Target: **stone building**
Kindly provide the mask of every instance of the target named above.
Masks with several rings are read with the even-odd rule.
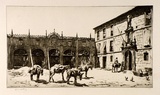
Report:
[[[49,68],[55,64],[59,64],[70,65],[78,66],[82,60],[90,60],[93,65],[96,66],[95,63],[96,58],[95,56],[96,54],[95,41],[91,36],[87,38],[83,37],[78,37],[78,35],[75,36],[77,37],[71,37],[63,36],[63,34],[59,35],[58,33],[54,32],[47,35],[47,31],[46,30],[46,35],[30,35],[30,29],[27,36],[27,34],[25,35],[13,34],[13,30],[10,32],[12,33],[7,35],[7,39],[8,55],[8,69],[14,68],[18,68],[24,66],[31,66],[34,64],[38,64],[44,68]]]
[[[118,58],[119,63],[124,63],[124,69],[127,70],[132,70],[134,71],[138,69],[144,69],[142,68],[148,67],[152,68],[152,62],[153,58],[152,53],[152,42],[153,44],[152,35],[152,13],[153,7],[151,6],[137,6],[130,10],[98,26],[94,28],[95,32],[95,37],[97,52],[99,54],[97,54],[99,62],[101,68],[111,69],[115,59]]]

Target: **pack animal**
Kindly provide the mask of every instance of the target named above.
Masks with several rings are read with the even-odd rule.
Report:
[[[93,66],[89,64],[84,64],[86,65],[82,65],[78,67],[79,70],[83,72],[85,72],[85,76],[87,79],[87,74],[89,69],[91,69],[92,71]]]
[[[43,68],[40,67],[42,66],[37,65],[33,65],[35,66],[31,67],[29,71],[30,75],[30,79],[33,80],[33,75],[37,75],[37,82],[39,80],[40,74],[43,75]]]
[[[115,63],[113,64],[112,65],[112,72],[118,72],[118,68],[122,67],[121,66],[121,64],[119,63]]]
[[[80,70],[76,68],[71,68],[73,69],[68,69],[67,72],[67,84],[70,84],[69,81],[72,76],[74,79],[74,85],[78,84],[77,83],[77,79],[78,75],[81,81],[82,79],[82,75],[85,73],[81,73],[81,71]]]
[[[50,82],[52,78],[53,83],[54,81],[53,77],[56,73],[59,74],[61,73],[62,75],[62,80],[65,81],[64,76],[65,69],[66,70],[70,67],[66,65],[66,66],[58,64],[57,64],[53,66],[52,66],[50,70],[49,82]]]

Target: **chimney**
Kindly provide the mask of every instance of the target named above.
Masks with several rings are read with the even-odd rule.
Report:
[[[28,31],[28,36],[30,39],[30,28]]]
[[[46,31],[46,39],[47,37],[47,29]]]
[[[13,37],[13,29],[11,29],[11,37]]]

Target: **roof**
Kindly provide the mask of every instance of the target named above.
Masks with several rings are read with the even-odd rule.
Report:
[[[130,10],[112,19],[92,29],[94,29],[94,30],[100,27],[102,27],[106,25],[107,27],[107,25],[111,25],[116,22],[122,21],[126,19],[127,19],[127,15],[132,14],[132,17],[137,15],[140,14],[140,13],[145,11],[151,8],[152,8],[151,4],[150,6],[137,6]]]

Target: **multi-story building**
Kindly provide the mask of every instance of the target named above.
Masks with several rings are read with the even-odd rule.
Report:
[[[8,55],[8,68],[18,68],[24,66],[32,66],[33,64],[37,64],[43,67],[44,68],[48,68],[54,65],[54,64],[58,64],[71,65],[73,61],[75,66],[79,65],[82,60],[87,60],[89,59],[91,63],[95,66],[97,66],[95,64],[96,56],[95,58],[96,52],[95,42],[94,38],[88,37],[78,37],[78,35],[75,36],[77,37],[71,37],[63,36],[63,34],[59,35],[58,33],[54,32],[47,35],[47,31],[46,30],[46,35],[30,35],[30,29],[27,36],[27,34],[24,35],[20,34],[13,34],[13,29],[10,34],[7,35],[7,39]]]
[[[97,52],[99,54],[97,54],[99,62],[101,68],[111,69],[115,59],[118,58],[119,63],[124,63],[124,69],[127,70],[131,70],[142,69],[146,67],[151,67],[152,69],[152,59],[153,61],[152,54],[152,32],[152,13],[153,7],[151,6],[138,6],[122,14],[117,17],[110,20],[94,28],[95,32],[95,37]]]

